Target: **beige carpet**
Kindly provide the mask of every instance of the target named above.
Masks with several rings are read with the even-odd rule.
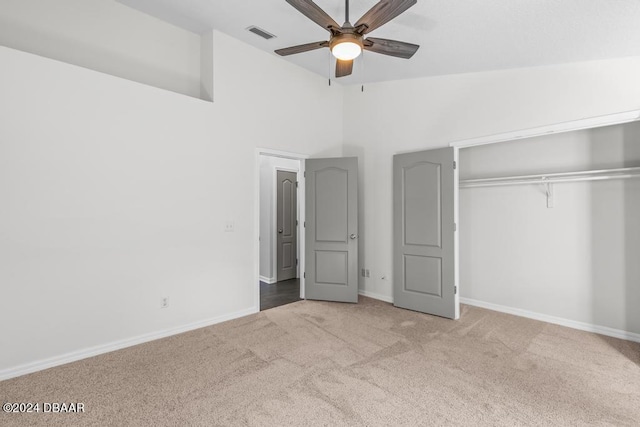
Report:
[[[0,402],[84,402],[85,414],[0,414],[0,425],[191,426],[241,425],[262,426],[295,425],[411,426],[420,425],[619,425],[640,426],[640,345],[464,305],[460,321],[452,321],[397,309],[385,303],[362,297],[358,305],[303,301],[239,319],[7,381],[0,382]]]

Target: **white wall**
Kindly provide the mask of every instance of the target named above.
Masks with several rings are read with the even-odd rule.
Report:
[[[371,269],[371,279],[360,278],[360,288],[367,294],[388,300],[392,298],[392,284],[390,278],[392,267],[392,156],[397,153],[445,146],[454,141],[631,110],[640,109],[640,82],[636,77],[640,71],[640,57],[554,66],[448,76],[365,85],[364,93],[357,87],[345,87],[345,108],[344,155],[359,156],[361,192],[360,241],[361,267]],[[461,296],[467,296],[467,290],[461,282]],[[535,311],[543,311],[543,307],[536,307]]]
[[[366,85],[364,94],[356,87],[327,86],[325,79],[214,31],[213,44],[214,104],[8,48],[0,48],[0,229],[0,323],[11,326],[0,337],[0,378],[30,369],[25,365],[99,346],[257,310],[255,271],[255,221],[259,207],[255,200],[255,147],[262,147],[317,156],[357,155],[360,160],[361,235],[360,245],[362,265],[372,270],[372,277],[361,283],[361,289],[377,296],[391,297],[391,161],[394,153],[446,145],[450,141],[640,108],[640,59],[636,58]],[[38,19],[40,55],[62,44],[79,49],[78,58],[109,61],[115,57],[87,33],[101,33],[100,22],[109,27],[109,12],[76,34],[64,33],[63,28],[90,21],[96,9],[66,2],[38,2],[55,20]],[[27,23],[8,19],[8,13],[36,2],[2,0],[1,39],[21,43]],[[186,34],[183,46],[190,72],[158,73],[166,83],[172,76],[200,87],[199,79],[179,78],[199,74],[199,44]],[[145,28],[150,18],[135,12],[130,28]],[[222,231],[227,219],[235,221],[235,234]],[[169,309],[159,309],[162,296],[169,296]],[[620,246],[620,228],[611,238]],[[128,55],[119,50],[117,63]]]
[[[510,187],[468,188],[460,190],[461,296],[480,301],[635,333],[640,333],[640,311],[636,308],[640,299],[640,267],[637,261],[640,250],[640,179],[554,184],[555,206],[547,209],[544,187],[535,185]],[[464,149],[460,151],[461,179],[640,166],[640,122],[630,124],[545,136],[519,141]]]
[[[260,273],[261,279],[269,283],[273,283],[277,281],[277,255],[275,250],[276,228],[275,208],[276,196],[274,185],[278,168],[299,172],[300,167],[300,161],[278,157],[262,155],[260,158]]]
[[[343,91],[337,86],[328,87],[325,79],[215,31],[214,36],[215,104],[4,47],[0,49],[0,189],[0,325],[14,325],[0,334],[0,378],[20,372],[24,364],[186,325],[257,310],[255,257],[256,181],[255,148],[262,147],[317,156],[341,155]],[[225,221],[235,221],[235,233],[223,232]],[[169,308],[160,310],[160,297],[169,296]]]
[[[213,101],[213,93],[214,79],[213,75],[214,61],[214,39],[213,30],[209,30],[202,34],[200,40],[200,98],[209,101]]]
[[[32,53],[147,84],[196,97],[201,97],[200,68],[200,36],[164,22],[111,0],[0,0],[0,45]],[[205,93],[203,99],[208,99]]]

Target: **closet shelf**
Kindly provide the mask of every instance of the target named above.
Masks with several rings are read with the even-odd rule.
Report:
[[[640,167],[629,167],[623,168],[597,170],[555,173],[533,175],[511,176],[507,177],[476,179],[460,180],[460,188],[469,188],[499,186],[516,185],[543,184],[548,184],[568,182],[593,181],[600,180],[623,179],[637,178],[640,177]]]

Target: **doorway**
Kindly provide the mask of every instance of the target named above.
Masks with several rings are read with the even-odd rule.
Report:
[[[300,267],[302,263],[302,254],[300,249],[304,244],[304,238],[299,231],[304,205],[304,188],[302,184],[304,177],[304,155],[260,149],[257,156],[258,187],[258,247],[259,263],[257,302],[259,310],[265,310],[298,301],[304,297],[303,278],[300,277]]]

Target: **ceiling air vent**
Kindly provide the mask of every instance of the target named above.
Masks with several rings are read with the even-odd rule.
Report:
[[[251,26],[246,29],[249,31],[267,40],[271,39],[276,37],[276,36],[258,27],[254,26]]]

